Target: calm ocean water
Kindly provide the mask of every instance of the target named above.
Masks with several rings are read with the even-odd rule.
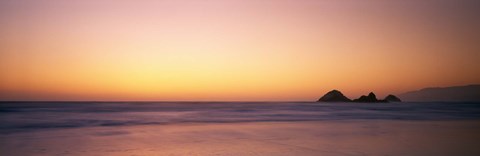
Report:
[[[102,126],[118,126],[164,124],[187,123],[213,123],[279,121],[293,121],[352,120],[469,120],[480,119],[480,103],[406,103],[318,103],[296,102],[0,102],[0,133],[6,134],[19,132],[66,128]]]

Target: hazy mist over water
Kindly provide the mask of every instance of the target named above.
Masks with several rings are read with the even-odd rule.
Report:
[[[123,126],[136,125],[158,125],[182,123],[221,123],[295,121],[318,121],[333,120],[337,121],[350,120],[464,120],[480,119],[480,103],[439,103],[376,103],[372,104],[364,103],[320,103],[298,102],[1,102],[0,107],[0,132],[6,134],[19,132],[66,128]]]

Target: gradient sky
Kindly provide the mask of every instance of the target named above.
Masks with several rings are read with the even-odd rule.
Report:
[[[153,0],[149,1],[133,0],[0,0],[0,100],[186,100],[221,101],[280,101],[315,100],[329,90],[338,89],[351,98],[373,91],[382,97],[389,93],[397,94],[430,86],[447,86],[480,83],[480,6],[478,1],[414,0],[401,1],[387,0],[317,0]]]

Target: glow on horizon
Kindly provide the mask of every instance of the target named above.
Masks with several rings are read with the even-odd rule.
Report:
[[[0,100],[140,100],[263,101],[281,101],[314,100],[331,89],[338,89],[351,98],[373,91],[382,97],[390,93],[396,94],[429,86],[443,86],[480,83],[480,57],[478,9],[475,1],[390,1],[370,0],[366,1],[262,0],[258,1],[230,0],[196,1],[192,0],[140,1],[91,0],[81,1],[49,0],[20,0],[16,1],[0,1]]]

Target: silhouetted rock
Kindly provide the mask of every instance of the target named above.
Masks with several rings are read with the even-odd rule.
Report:
[[[401,102],[401,100],[397,97],[393,95],[389,94],[391,95],[386,96],[384,100],[384,101],[391,102]]]
[[[370,103],[377,103],[396,102],[401,102],[401,100],[397,97],[391,94],[385,97],[386,98],[382,100],[378,100],[376,96],[373,92],[371,92],[366,96],[367,95],[363,95],[357,99],[353,100],[351,100],[343,95],[340,91],[336,90],[332,90],[320,98],[317,102],[351,102]]]
[[[351,100],[343,95],[340,91],[336,90],[333,90],[327,93],[318,100],[317,102],[351,102]]]
[[[379,100],[377,99],[375,94],[372,92],[368,94],[368,96],[363,95],[359,98],[352,101],[355,102],[371,103],[382,102],[387,102],[384,100]]]

